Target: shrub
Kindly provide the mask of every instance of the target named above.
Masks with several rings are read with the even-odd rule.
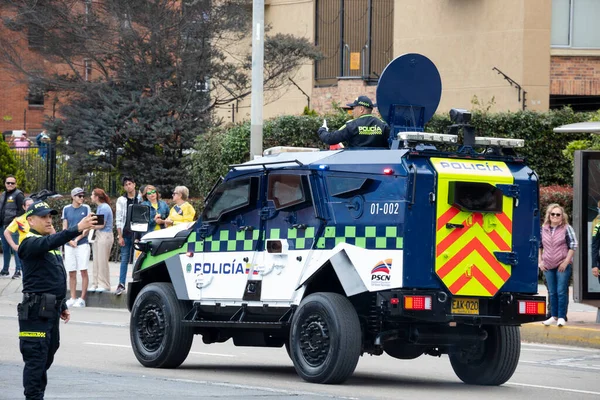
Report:
[[[541,223],[543,223],[545,217],[546,209],[550,204],[557,203],[563,207],[569,218],[569,223],[572,224],[573,218],[573,188],[569,186],[565,186],[553,185],[554,186],[540,187],[540,215]]]

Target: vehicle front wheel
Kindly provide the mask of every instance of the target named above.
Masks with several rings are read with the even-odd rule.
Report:
[[[169,283],[153,283],[144,287],[136,298],[132,308],[130,320],[130,339],[134,353],[139,362],[146,367],[163,368],[176,368],[187,358],[193,341],[193,329],[183,325],[182,320],[191,308],[189,302],[178,301],[173,285]]]
[[[458,377],[467,384],[486,385],[501,385],[511,378],[518,364],[521,346],[519,326],[486,326],[485,328],[488,334],[488,338],[474,346],[456,347],[450,351],[449,358],[453,369]]]
[[[360,324],[356,311],[348,299],[340,294],[332,293],[315,293],[306,297],[295,311],[290,332],[290,356],[297,372],[304,380],[315,383],[335,384],[343,382],[351,376],[355,369],[361,353],[361,345],[362,337]]]

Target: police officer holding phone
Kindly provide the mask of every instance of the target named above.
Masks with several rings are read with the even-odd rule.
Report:
[[[96,221],[96,216],[88,215],[76,225],[53,235],[52,215],[59,214],[44,201],[36,201],[27,208],[27,220],[30,226],[30,231],[20,245],[18,251],[23,267],[23,300],[18,306],[20,349],[24,361],[23,384],[26,399],[43,399],[47,380],[47,371],[51,365],[59,345],[59,318],[68,323],[71,315],[66,305],[66,272],[59,248],[92,227]]]
[[[383,121],[371,114],[375,106],[368,96],[360,96],[353,102],[346,105],[351,108],[354,119],[349,121],[339,129],[333,132],[329,132],[325,122],[318,132],[319,137],[325,144],[334,145],[343,142],[347,142],[349,148],[358,147],[385,148],[389,148],[390,127]]]

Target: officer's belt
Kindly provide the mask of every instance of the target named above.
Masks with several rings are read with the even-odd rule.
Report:
[[[37,304],[41,302],[41,299],[43,294],[33,293],[23,293],[23,303]],[[63,302],[63,298],[56,298],[55,303],[55,307],[58,308],[61,304]]]

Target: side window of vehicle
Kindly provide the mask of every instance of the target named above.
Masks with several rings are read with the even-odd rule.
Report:
[[[340,197],[349,197],[364,192],[371,181],[371,179],[367,178],[360,178],[336,176],[327,176],[327,184],[329,192],[331,196]]]
[[[301,175],[270,174],[269,177],[267,198],[274,203],[276,209],[278,210],[301,204],[307,201],[308,196],[306,194],[305,185],[304,181],[307,179]]]
[[[247,207],[251,203],[252,195],[252,189],[257,187],[258,178],[245,178],[236,180],[229,181],[223,184],[215,190],[204,210],[202,219],[207,222],[216,221],[220,219],[224,214]]]

